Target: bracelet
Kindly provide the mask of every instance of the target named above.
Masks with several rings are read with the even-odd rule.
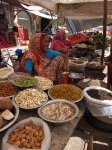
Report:
[[[69,52],[71,52],[71,49],[69,49]]]

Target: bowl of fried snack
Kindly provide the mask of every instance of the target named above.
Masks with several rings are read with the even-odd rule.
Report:
[[[80,99],[81,101],[83,97],[83,93],[81,89],[73,85],[69,84],[59,84],[54,86],[50,89],[49,89],[48,93],[49,97],[53,100],[54,99],[65,99],[71,102],[75,103],[80,101]]]

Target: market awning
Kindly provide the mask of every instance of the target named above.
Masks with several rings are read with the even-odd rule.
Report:
[[[51,11],[53,11],[57,13],[58,17],[62,18],[71,19],[77,19],[75,20],[82,19],[88,19],[103,18],[103,6],[104,0],[73,0],[38,0],[40,1],[34,0],[18,0],[22,3],[29,5],[34,5],[34,6],[38,5],[43,7]],[[112,15],[112,0],[108,0],[107,4],[108,12],[107,10],[107,15],[110,16]]]
[[[102,26],[103,26],[103,19],[101,18],[97,19],[93,19],[83,20],[77,20],[65,19],[68,26],[69,31],[71,34],[82,31],[83,30],[90,30],[95,27]],[[108,18],[107,21],[107,25],[109,21],[110,23],[111,18]]]

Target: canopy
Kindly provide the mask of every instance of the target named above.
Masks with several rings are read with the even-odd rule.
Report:
[[[103,19],[101,18],[97,18],[99,19],[93,19],[79,20],[65,19],[66,22],[68,26],[69,31],[71,34],[85,30],[91,30],[93,28],[97,30],[97,28],[99,25],[101,29],[101,26],[103,31]],[[111,18],[107,18],[107,24],[111,21],[112,22]],[[108,25],[107,28],[108,29],[109,29]],[[112,27],[110,27],[111,28],[112,30]]]
[[[62,18],[73,19],[90,19],[99,18],[103,18],[103,0],[26,0],[22,1],[24,0],[18,0],[22,3],[29,5],[38,5],[43,7],[53,12],[56,12],[58,16],[58,17]],[[108,0],[107,5],[108,5],[107,8],[108,8],[107,15],[110,16],[112,15],[112,0]]]

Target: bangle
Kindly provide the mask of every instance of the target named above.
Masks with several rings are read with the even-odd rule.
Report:
[[[69,49],[69,52],[71,52],[71,49]]]

